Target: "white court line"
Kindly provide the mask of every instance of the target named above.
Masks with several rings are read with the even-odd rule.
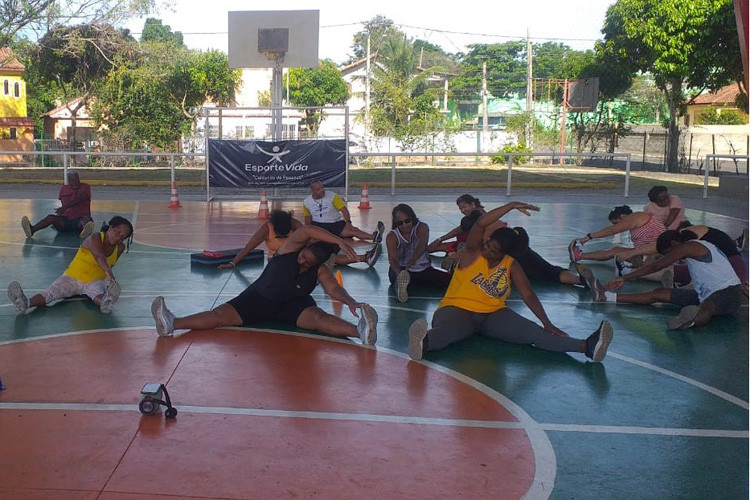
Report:
[[[715,388],[703,383],[649,363],[642,361],[609,351],[608,356],[613,357],[632,364],[651,370],[694,386],[698,388],[706,391],[718,397],[736,405],[746,410],[750,409],[749,408],[748,402]]]
[[[256,408],[191,406],[175,405],[180,413],[233,415],[244,416],[284,418],[296,418],[317,420],[368,422],[446,427],[523,430],[535,429],[544,431],[607,434],[652,435],[687,437],[711,437],[741,439],[748,439],[750,432],[745,430],[697,429],[632,426],[567,424],[512,421],[455,419],[407,416],[403,415],[366,414],[352,413],[278,410]],[[112,404],[42,403],[24,403],[0,402],[0,410],[65,411],[121,411],[134,412],[139,411],[136,404]]]

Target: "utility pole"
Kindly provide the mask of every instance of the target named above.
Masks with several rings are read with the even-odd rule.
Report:
[[[370,35],[368,32],[366,51],[366,64],[365,87],[365,112],[364,135],[364,141],[366,150],[370,151],[369,139],[370,117],[370,75],[371,71],[370,62],[371,58],[370,51]]]
[[[527,74],[526,97],[526,117],[525,132],[526,146],[529,150],[533,150],[533,114],[533,78],[532,71],[533,67],[532,62],[532,45],[530,39],[529,29],[527,27],[527,42],[526,46],[527,52]]]
[[[483,144],[488,136],[489,131],[488,122],[488,114],[487,103],[488,99],[486,72],[486,61],[484,61],[482,71],[482,90],[483,112]]]

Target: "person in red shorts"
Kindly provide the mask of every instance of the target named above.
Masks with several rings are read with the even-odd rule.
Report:
[[[78,232],[81,238],[86,238],[93,232],[94,226],[90,208],[91,198],[91,190],[89,185],[80,181],[79,172],[70,169],[67,174],[68,183],[61,187],[58,198],[62,205],[55,210],[55,214],[48,215],[36,224],[32,225],[28,217],[24,215],[20,223],[27,238],[32,238],[36,232],[52,225],[58,232]]]

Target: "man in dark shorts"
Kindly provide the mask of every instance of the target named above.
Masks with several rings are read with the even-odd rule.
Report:
[[[305,225],[312,225],[323,228],[337,236],[344,238],[353,237],[378,244],[382,241],[385,227],[382,221],[378,221],[376,231],[368,233],[352,225],[351,216],[344,201],[335,193],[331,191],[326,191],[321,182],[316,180],[311,183],[311,194],[303,200],[303,213],[305,217]]]
[[[594,300],[598,302],[611,301],[636,304],[671,303],[682,307],[679,315],[668,321],[669,330],[688,328],[707,324],[713,316],[735,314],[741,307],[741,290],[740,281],[726,257],[715,245],[706,241],[693,239],[689,236],[677,231],[669,230],[660,235],[656,243],[658,252],[662,257],[610,282],[604,288],[596,279],[592,288]],[[695,289],[659,288],[645,293],[615,294],[609,291],[621,288],[625,281],[638,278],[667,267],[681,259],[685,259]]]
[[[51,225],[59,232],[78,232],[81,238],[87,238],[93,231],[94,225],[91,215],[90,207],[91,197],[91,190],[89,184],[81,183],[79,173],[74,170],[68,170],[67,175],[68,183],[61,187],[58,198],[62,205],[55,210],[55,214],[50,214],[33,226],[27,216],[23,216],[21,224],[27,238],[32,238],[34,233]]]
[[[157,332],[160,336],[169,336],[177,329],[207,330],[222,326],[249,326],[263,322],[275,321],[298,327],[339,337],[359,337],[364,345],[373,345],[376,341],[377,312],[369,305],[355,301],[336,280],[329,267],[322,265],[330,255],[329,244],[339,245],[348,256],[356,256],[352,248],[338,237],[322,229],[311,226],[305,226],[293,232],[278,250],[257,280],[238,296],[212,310],[178,318],[167,308],[163,297],[158,297],[153,301],[151,309],[155,320]],[[347,305],[356,318],[358,308],[362,314],[356,326],[319,308],[310,294],[319,282],[332,299]]]

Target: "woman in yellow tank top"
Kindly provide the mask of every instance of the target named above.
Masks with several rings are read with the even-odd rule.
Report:
[[[91,235],[84,241],[73,259],[63,274],[40,294],[35,295],[28,299],[17,281],[12,282],[8,287],[8,296],[14,304],[19,314],[26,314],[31,307],[39,307],[51,305],[63,299],[78,295],[88,295],[104,314],[110,313],[120,294],[120,287],[112,272],[112,268],[126,248],[125,241],[132,242],[133,226],[126,218],[115,216],[104,227],[102,231]]]
[[[512,229],[502,228],[495,230],[487,241],[483,238],[486,228],[513,209],[530,216],[529,211],[540,211],[536,206],[519,202],[511,202],[482,215],[473,226],[467,238],[465,247],[459,254],[458,262],[447,291],[432,319],[432,328],[428,330],[426,321],[422,318],[414,322],[409,330],[409,356],[415,360],[421,360],[425,352],[438,350],[477,334],[513,343],[531,345],[546,350],[560,352],[580,352],[598,363],[603,359],[613,336],[611,325],[605,320],[587,339],[574,339],[551,323],[542,305],[530,285],[522,268],[509,254],[516,239]],[[511,292],[511,284],[515,286],[527,306],[541,322],[542,326],[519,315],[507,307],[505,303]]]

